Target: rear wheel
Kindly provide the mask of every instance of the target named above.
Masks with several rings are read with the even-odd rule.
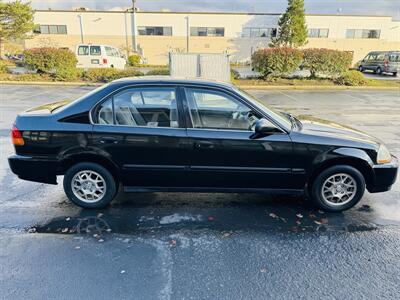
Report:
[[[359,71],[362,72],[364,71],[364,68],[360,65],[358,68]]]
[[[114,198],[117,192],[117,185],[111,173],[106,169],[100,165],[95,163],[80,163],[71,167],[65,174],[63,184],[65,193],[70,200],[77,205],[84,208],[101,208],[107,206]]]
[[[392,74],[394,78],[395,77],[397,76],[397,72],[393,72]]]
[[[376,72],[378,75],[382,75],[382,70],[379,66],[376,70]]]
[[[358,203],[361,199],[365,190],[365,180],[362,174],[356,169],[350,166],[343,165],[339,165],[327,169],[317,176],[312,185],[311,196],[313,202],[317,207],[327,211],[338,212],[349,209]]]

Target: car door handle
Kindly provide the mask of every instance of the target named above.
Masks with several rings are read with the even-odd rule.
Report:
[[[113,144],[117,144],[118,142],[117,138],[113,137],[102,137],[100,141],[100,143],[104,144],[108,144],[112,143]]]
[[[201,142],[196,142],[195,144],[195,148],[202,149],[211,149],[215,147],[215,144],[213,142],[203,141]]]

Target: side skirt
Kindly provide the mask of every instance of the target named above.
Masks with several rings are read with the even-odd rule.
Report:
[[[255,193],[278,194],[285,194],[304,195],[304,189],[272,189],[250,188],[226,188],[204,187],[155,187],[151,186],[147,187],[127,186],[123,186],[124,192],[130,193],[133,192],[187,192],[210,193]]]

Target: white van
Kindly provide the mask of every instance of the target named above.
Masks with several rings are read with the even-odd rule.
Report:
[[[126,64],[126,60],[117,48],[111,46],[105,45],[80,44],[76,46],[77,66],[79,68],[109,68],[124,69]]]

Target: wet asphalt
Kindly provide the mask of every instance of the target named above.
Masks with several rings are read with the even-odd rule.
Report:
[[[367,194],[356,207],[346,212],[335,214],[318,211],[311,207],[306,199],[288,196],[241,194],[144,193],[138,194],[120,193],[109,208],[101,210],[83,210],[71,204],[63,193],[62,187],[21,181],[10,172],[6,158],[14,152],[9,140],[9,129],[18,112],[43,103],[76,97],[94,88],[90,87],[9,86],[3,84],[0,95],[0,299],[245,299],[280,299],[303,298],[326,299],[399,299],[400,292],[400,182],[398,181],[390,192],[381,194]],[[400,157],[400,91],[258,91],[249,91],[258,97],[262,102],[298,115],[312,115],[343,123],[372,134],[385,141],[393,154]]]

